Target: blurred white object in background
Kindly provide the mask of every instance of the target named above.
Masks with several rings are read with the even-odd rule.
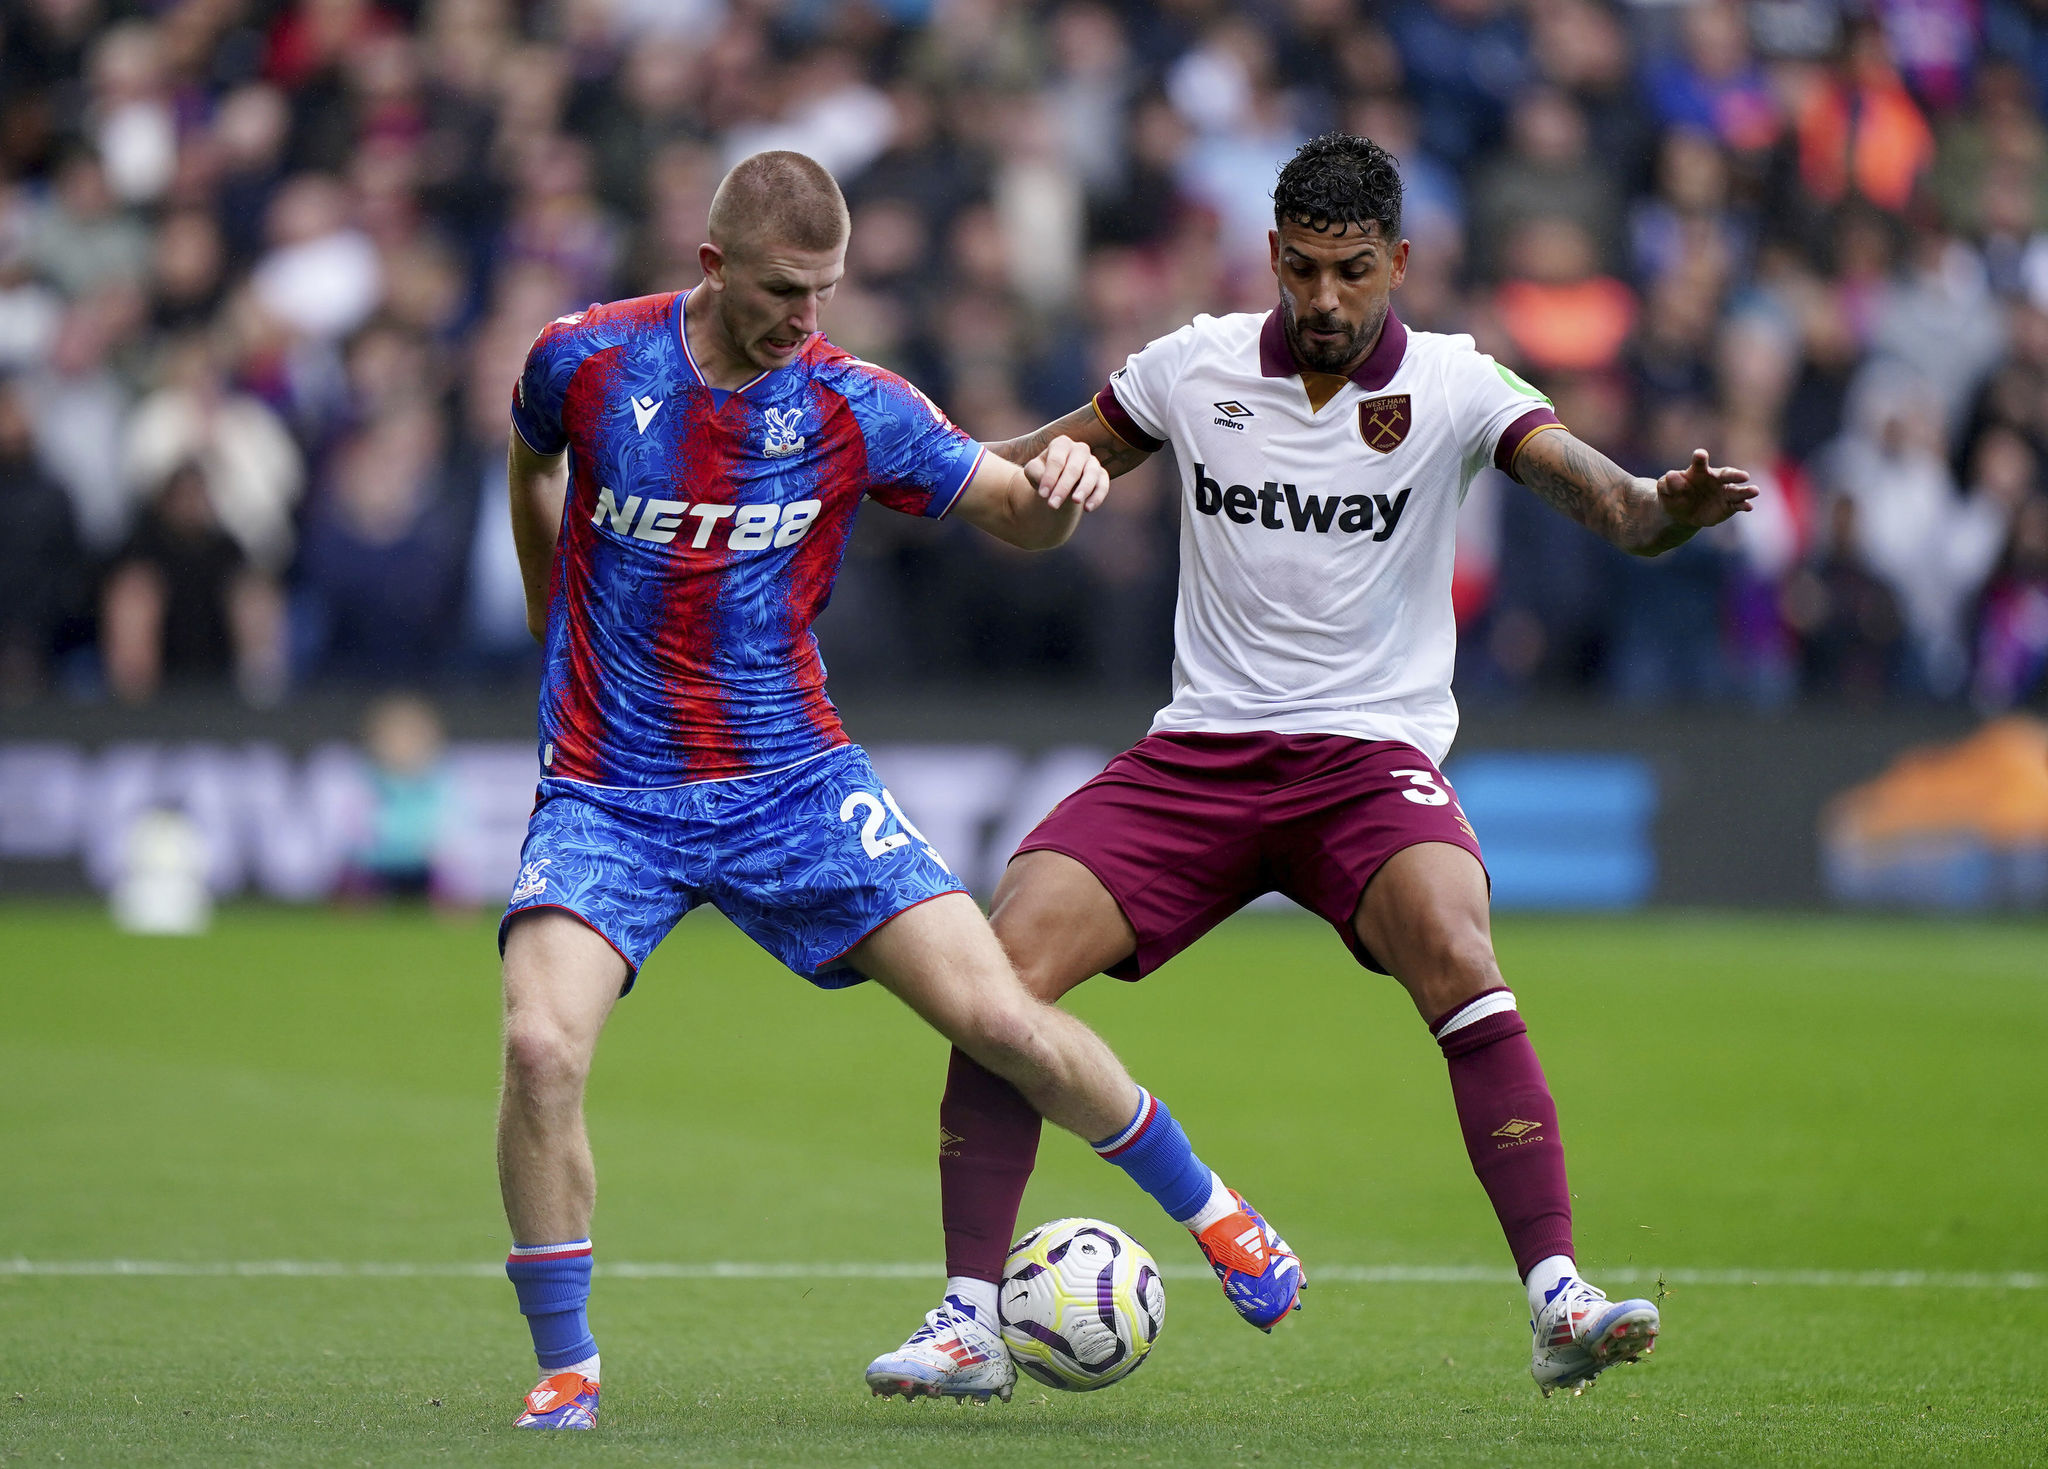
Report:
[[[127,829],[125,868],[112,893],[111,912],[116,926],[130,933],[189,935],[204,932],[211,919],[211,899],[207,884],[207,852],[197,825],[181,811],[159,808],[142,811]]]

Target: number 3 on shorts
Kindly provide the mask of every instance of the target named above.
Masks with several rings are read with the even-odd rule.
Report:
[[[1402,795],[1412,803],[1430,806],[1442,806],[1450,803],[1451,795],[1438,784],[1438,778],[1432,771],[1404,769],[1390,772],[1392,776],[1408,778],[1410,785],[1417,788],[1401,791]]]

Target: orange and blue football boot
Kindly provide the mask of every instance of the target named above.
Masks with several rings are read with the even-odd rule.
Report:
[[[594,1429],[597,1424],[600,1384],[576,1372],[566,1371],[545,1378],[525,1396],[522,1413],[515,1421],[515,1427],[538,1429]]]
[[[1270,1225],[1233,1189],[1238,1209],[1194,1236],[1219,1281],[1229,1302],[1247,1322],[1268,1333],[1284,1317],[1300,1307],[1300,1291],[1308,1283],[1298,1257]]]

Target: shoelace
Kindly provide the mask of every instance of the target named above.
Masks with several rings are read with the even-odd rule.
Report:
[[[1608,1300],[1604,1292],[1574,1277],[1551,1305],[1556,1307],[1574,1345],[1579,1341],[1580,1333],[1572,1328],[1575,1308],[1582,1306],[1589,1314],[1596,1306],[1606,1304]]]
[[[927,1313],[924,1324],[911,1337],[905,1346],[919,1344],[937,1337],[943,1330],[949,1328],[954,1320],[958,1318],[958,1314],[946,1308],[942,1307]]]

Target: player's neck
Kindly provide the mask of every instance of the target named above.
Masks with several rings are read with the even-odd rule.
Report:
[[[712,388],[729,391],[738,389],[762,375],[763,370],[744,355],[731,340],[718,316],[714,299],[709,291],[693,290],[685,300],[681,326],[689,353],[706,385]]]

